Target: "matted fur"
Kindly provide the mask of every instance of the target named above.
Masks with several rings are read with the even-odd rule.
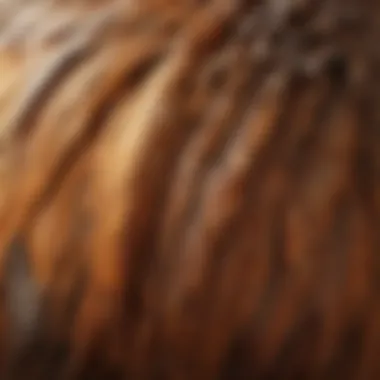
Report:
[[[0,5],[0,267],[3,281],[2,344],[2,373],[10,379],[198,379],[332,379],[375,380],[380,378],[380,83],[379,72],[380,6],[369,0],[242,1],[143,0],[97,1],[1,0]]]

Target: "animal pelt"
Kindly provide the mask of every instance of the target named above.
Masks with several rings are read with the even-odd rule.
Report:
[[[380,2],[367,0],[144,0],[94,1],[0,0],[0,182],[1,374],[7,380],[155,379],[172,380],[254,379],[377,380],[380,374]]]

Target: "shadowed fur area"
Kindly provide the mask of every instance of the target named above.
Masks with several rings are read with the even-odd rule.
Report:
[[[380,2],[368,0],[77,0],[0,0],[0,378],[10,380],[376,380],[380,377]]]

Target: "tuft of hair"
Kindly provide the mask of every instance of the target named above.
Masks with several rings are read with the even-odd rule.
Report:
[[[365,0],[146,0],[92,1],[0,0],[0,276],[1,280],[0,353],[2,377],[11,380],[153,379],[176,380],[205,380],[254,379],[376,380],[380,378],[380,32],[380,2]]]

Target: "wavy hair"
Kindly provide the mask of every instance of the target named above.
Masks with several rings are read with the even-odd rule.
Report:
[[[0,7],[0,267],[2,283],[1,344],[2,371],[10,379],[174,379],[266,379],[377,380],[380,376],[380,78],[379,73],[380,5],[370,0],[243,1],[149,0],[91,1],[1,0]]]

